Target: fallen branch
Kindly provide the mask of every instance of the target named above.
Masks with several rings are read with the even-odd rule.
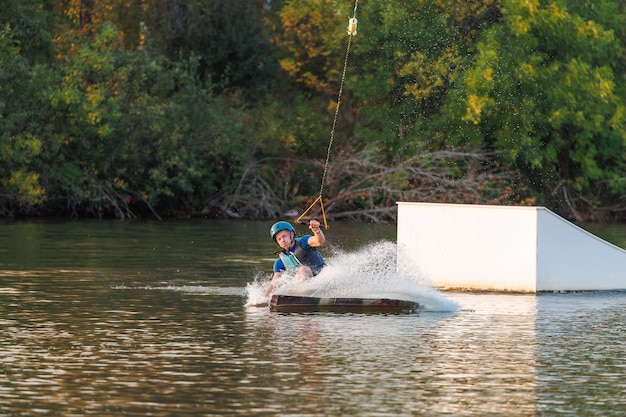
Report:
[[[396,219],[396,201],[485,203],[490,204],[509,204],[522,201],[521,197],[513,195],[511,186],[513,175],[503,170],[493,162],[493,155],[484,153],[445,151],[426,153],[410,157],[398,164],[386,165],[376,161],[376,153],[370,149],[353,154],[339,154],[328,167],[324,194],[326,214],[329,219],[345,219],[366,220],[372,222],[390,222]],[[228,217],[240,217],[261,219],[284,217],[288,215],[295,217],[318,197],[315,193],[318,188],[314,174],[323,170],[323,163],[319,161],[288,159],[267,159],[247,165],[236,188],[232,194],[223,193],[210,200],[206,206]],[[312,217],[322,214],[311,212]],[[301,173],[310,173],[306,177]],[[274,169],[277,165],[282,169]]]

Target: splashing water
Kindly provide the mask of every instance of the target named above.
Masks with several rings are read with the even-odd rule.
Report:
[[[374,243],[354,252],[344,252],[337,250],[327,261],[327,265],[320,274],[310,280],[303,280],[294,274],[283,273],[274,292],[275,294],[304,296],[328,298],[343,297],[366,298],[390,298],[419,302],[421,310],[432,311],[456,311],[459,307],[455,302],[447,299],[437,290],[426,283],[420,276],[417,268],[413,265],[397,265],[396,255],[397,249],[396,244],[386,241]],[[267,304],[268,300],[264,293],[270,278],[255,277],[254,281],[246,285],[247,299],[246,305],[250,306]]]

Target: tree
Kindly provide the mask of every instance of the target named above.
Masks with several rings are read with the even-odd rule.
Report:
[[[286,1],[280,13],[280,35],[276,35],[275,42],[283,51],[283,56],[280,60],[281,67],[295,85],[303,88],[308,91],[328,95],[336,94],[339,88],[340,73],[346,37],[345,30],[348,14],[351,11],[343,1],[344,8],[336,0],[302,0]]]
[[[447,146],[448,122],[440,114],[453,82],[460,72],[470,61],[475,49],[476,38],[487,27],[500,19],[500,0],[486,0],[471,2],[461,2],[453,0],[428,1],[424,0],[412,2],[379,0],[368,2],[367,7],[362,8],[362,29],[360,33],[353,63],[355,70],[351,75],[350,84],[354,86],[355,107],[360,108],[359,121],[356,133],[368,143],[380,145],[385,156],[390,160],[401,157],[403,153],[417,152],[425,142],[434,150],[443,149]]]
[[[0,211],[4,214],[13,214],[21,208],[23,212],[30,212],[46,201],[47,195],[41,181],[40,156],[47,137],[45,96],[42,92],[54,76],[49,65],[54,54],[50,40],[52,24],[52,16],[45,7],[45,3],[14,1],[3,6],[3,12],[0,18],[0,198]]]
[[[171,62],[152,48],[148,31],[142,34],[143,41],[135,51],[124,50],[117,27],[110,23],[103,23],[93,35],[77,39],[75,47],[66,54],[61,65],[63,80],[50,94],[51,104],[55,114],[54,125],[56,149],[49,147],[47,156],[51,168],[45,172],[49,189],[77,215],[84,213],[97,216],[135,217],[138,213],[150,210],[154,214],[189,210],[200,205],[212,194],[231,185],[232,172],[239,170],[254,149],[243,123],[237,123],[237,106],[214,98],[209,87],[197,79],[197,60]]]
[[[544,196],[547,204],[578,219],[583,218],[580,212],[591,211],[604,202],[616,202],[625,189],[623,174],[625,168],[626,134],[624,98],[617,93],[614,63],[618,62],[623,53],[613,31],[604,27],[602,20],[618,12],[604,2],[594,11],[596,20],[571,12],[563,2],[557,1],[542,5],[537,1],[506,0],[503,7],[504,24],[491,27],[481,38],[475,61],[448,102],[448,118],[464,121],[458,125],[463,135],[457,138],[457,143],[465,141],[483,141],[484,146],[502,153],[504,161],[513,164],[524,173],[527,181]],[[579,7],[580,13],[592,10]]]
[[[265,20],[265,0],[231,0],[227,1],[209,0],[169,1],[167,26],[171,32],[167,44],[167,54],[173,60],[199,57],[198,75],[204,80],[210,83],[219,91],[235,88],[258,91],[273,85],[278,69],[273,60],[273,53]],[[162,26],[153,29],[164,30]]]

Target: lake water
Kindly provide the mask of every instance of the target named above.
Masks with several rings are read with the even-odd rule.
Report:
[[[281,314],[245,304],[258,301],[275,256],[267,222],[186,220],[157,222],[77,221],[13,221],[0,223],[0,415],[15,416],[236,416],[414,416],[621,416],[626,414],[626,292],[601,292],[541,295],[438,292],[409,272],[395,269],[395,225],[331,224],[324,251],[329,267],[312,290],[374,294],[386,292],[420,301],[422,308],[413,314]],[[621,247],[626,247],[624,227],[588,225],[590,229]]]

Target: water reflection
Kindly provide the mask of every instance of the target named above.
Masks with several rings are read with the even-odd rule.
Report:
[[[446,293],[442,296],[461,307],[447,312],[434,308],[403,315],[355,314],[275,314],[264,308],[245,307],[247,285],[259,271],[271,268],[266,244],[253,245],[242,254],[240,238],[243,234],[253,240],[255,228],[249,225],[205,224],[158,225],[92,224],[53,225],[51,232],[29,225],[25,235],[44,239],[34,254],[32,247],[18,253],[26,243],[9,244],[19,230],[2,231],[4,251],[0,252],[0,415],[121,415],[129,416],[242,415],[342,415],[367,416],[394,415],[587,415],[622,416],[626,410],[623,353],[626,349],[626,292],[530,295]],[[102,246],[85,242],[98,235]],[[74,243],[77,251],[61,248]]]
[[[11,282],[11,288],[19,289],[2,300],[0,311],[3,317],[11,317],[2,321],[3,335],[0,345],[0,365],[7,379],[0,390],[4,412],[15,414],[38,412],[58,414],[143,415],[148,411],[154,415],[196,415],[194,407],[190,407],[190,398],[202,398],[207,376],[207,361],[215,343],[209,335],[216,336],[217,328],[207,332],[204,304],[170,291],[123,290],[114,291],[98,284],[97,278],[62,275],[43,283],[35,277],[21,276],[22,282]],[[233,330],[222,324],[229,339]]]
[[[454,320],[446,321],[437,327],[429,354],[433,358],[431,371],[438,386],[437,395],[446,399],[433,407],[437,414],[450,413],[460,415],[470,414],[479,415],[532,415],[536,398],[536,382],[535,361],[533,347],[536,343],[535,332],[536,297],[528,295],[490,294],[468,294],[458,293],[452,297],[466,309]],[[491,398],[487,405],[483,398]]]
[[[626,378],[626,363],[622,360],[626,349],[626,327],[625,323],[626,299],[626,292],[592,292],[568,294],[544,294],[538,298],[537,333],[538,345],[536,351],[540,399],[537,409],[542,412],[553,409],[567,409],[569,413],[581,415],[592,414],[599,408],[612,415],[618,415],[626,412]]]
[[[532,414],[536,397],[536,381],[534,356],[535,334],[534,330],[535,298],[529,296],[509,298],[491,297],[487,295],[479,298],[489,304],[487,315],[470,310],[446,313],[423,313],[406,316],[313,314],[271,314],[264,310],[248,308],[246,318],[248,331],[256,333],[273,357],[265,370],[281,381],[281,388],[288,382],[290,395],[282,397],[278,391],[273,399],[285,409],[304,403],[309,404],[311,413],[323,403],[341,404],[350,415],[383,415],[412,414],[439,415]],[[477,297],[457,296],[470,306]],[[324,409],[326,415],[339,411]],[[481,303],[478,310],[484,312],[486,307]]]

